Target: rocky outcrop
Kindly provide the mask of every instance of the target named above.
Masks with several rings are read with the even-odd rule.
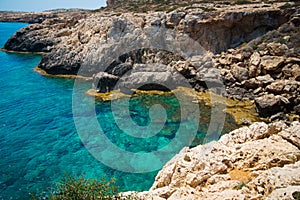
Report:
[[[102,90],[98,87],[102,87],[101,80],[99,83],[99,77],[109,77],[113,80],[117,77],[118,85],[116,81],[108,81],[107,83],[102,83],[107,86],[108,84],[106,92],[113,90],[119,90],[124,93],[129,93],[131,89],[156,90],[168,91],[174,89],[178,86],[183,86],[185,82],[184,77],[180,75],[176,69],[170,66],[174,63],[179,63],[184,62],[183,58],[170,52],[164,50],[146,49],[139,49],[122,55],[116,60],[107,68],[105,73],[99,72],[93,79],[93,84],[96,91],[100,91]]]
[[[20,22],[32,24],[39,23],[41,23],[47,19],[61,18],[61,17],[75,14],[75,15],[87,13],[88,11],[89,10],[77,9],[58,9],[56,10],[52,10],[41,12],[16,12],[4,11],[0,11],[0,21],[3,22]]]
[[[119,79],[120,78],[114,75],[110,74],[109,74],[105,72],[99,72],[99,73],[94,75],[93,78],[93,89],[97,92],[105,93],[106,92],[110,92],[116,84]]]
[[[289,113],[298,114],[297,108],[300,102],[299,96],[300,90],[299,73],[300,69],[299,65],[300,61],[299,40],[299,24],[294,22],[300,19],[300,15],[294,15],[291,20],[278,28],[277,30],[271,31],[265,35],[249,42],[236,49],[232,49],[219,55],[215,55],[216,67],[221,71],[228,96],[238,99],[254,99],[257,109],[261,117],[271,117],[271,119],[286,119],[285,113]]]
[[[255,123],[248,127],[241,128],[221,137],[218,142],[213,142],[190,149],[188,148],[184,149],[163,167],[156,177],[154,184],[149,191],[134,194],[139,199],[157,199],[161,200],[166,199],[170,200],[185,199],[282,199],[298,199],[293,196],[299,194],[300,188],[300,123],[295,121],[289,126],[282,122],[278,122],[268,125],[264,123]],[[132,192],[122,194],[125,196]]]
[[[148,27],[165,27],[180,33],[187,33],[192,39],[196,41],[207,50],[214,52],[219,52],[262,35],[268,31],[276,28],[280,25],[288,20],[294,9],[288,9],[284,10],[280,9],[281,3],[271,5],[245,5],[234,8],[222,4],[218,5],[217,11],[211,12],[206,12],[204,8],[206,4],[200,4],[192,9],[186,9],[186,7],[181,7],[171,13],[161,12],[155,12],[150,15],[146,14],[141,14],[125,13],[121,15],[111,12],[110,14],[103,12],[93,13],[89,13],[87,17],[81,14],[68,17],[55,19],[45,20],[42,24],[30,26],[18,32],[6,43],[5,48],[9,50],[22,51],[45,51],[50,53],[44,55],[39,67],[50,74],[76,74],[86,58],[92,51],[103,48],[107,45],[114,46],[119,39],[135,36],[137,32],[143,33]],[[99,70],[87,75],[91,76]]]
[[[111,6],[119,2],[118,0],[107,0],[106,2],[107,6]]]
[[[298,5],[291,4],[283,10],[284,3],[273,3],[273,4],[237,5],[233,7],[218,3],[215,10],[209,13],[203,3],[196,7],[179,7],[170,12],[135,13],[97,12],[81,13],[45,19],[41,24],[35,24],[18,31],[5,45],[6,50],[38,52],[45,52],[39,67],[50,74],[77,74],[83,67],[87,67],[81,73],[85,76],[93,77],[93,87],[96,92],[107,92],[113,89],[126,89],[137,88],[151,78],[143,89],[165,89],[164,84],[170,89],[183,81],[179,77],[183,77],[197,90],[202,90],[209,83],[215,86],[225,83],[228,98],[254,100],[258,111],[262,117],[270,117],[275,120],[284,118],[286,113],[299,114],[300,112],[299,34],[300,19]],[[217,142],[213,142],[190,149],[186,147],[160,171],[150,191],[134,194],[141,199],[225,199],[292,199],[299,195],[300,179],[300,123],[295,121],[288,125],[280,121],[268,125],[264,123],[255,123],[248,127],[244,127],[225,135]],[[186,33],[193,41],[197,41],[204,49],[205,54],[182,56],[157,48],[148,50],[146,34],[153,35],[158,39],[161,29],[174,31],[178,33]],[[161,40],[151,40],[155,44],[160,47]],[[213,56],[210,52],[221,53]],[[150,82],[160,82],[161,86]],[[188,44],[184,44],[184,48],[188,49]],[[141,48],[140,43],[147,47]]]
[[[284,110],[284,108],[282,106],[281,107],[282,103],[280,96],[274,96],[274,94],[267,94],[265,95],[264,95],[255,99],[256,106],[259,112],[262,117],[268,117],[273,115],[279,112]]]
[[[4,47],[7,50],[13,51],[28,52],[50,52],[54,47],[57,48],[57,45],[70,36],[73,25],[74,27],[78,22],[78,20],[86,17],[86,12],[64,12],[55,14],[49,11],[49,13],[45,14],[45,20],[43,17],[43,23],[41,24],[37,23],[26,27],[20,30],[10,38],[7,42]],[[35,18],[36,13],[31,14],[26,14],[30,17]],[[70,66],[63,66],[67,68],[70,68]]]
[[[275,114],[272,119],[282,118],[287,113],[299,114],[299,81],[300,77],[299,68],[299,24],[300,19],[298,5],[291,3],[256,4],[228,6],[224,4],[218,4],[216,10],[209,12],[205,11],[211,4],[199,4],[195,3],[193,8],[182,6],[171,12],[152,12],[151,15],[144,13],[108,13],[104,11],[64,15],[60,17],[45,20],[40,24],[35,24],[18,31],[5,45],[6,50],[38,52],[47,52],[43,57],[38,67],[49,74],[77,74],[80,69],[87,68],[80,75],[91,77],[96,73],[94,87],[98,91],[110,91],[114,86],[105,84],[105,90],[98,84],[99,80],[106,80],[107,74],[102,79],[98,77],[106,72],[120,78],[132,67],[132,72],[123,82],[125,87],[132,87],[133,83],[139,83],[147,80],[155,71],[149,71],[147,64],[152,63],[164,64],[159,78],[154,80],[162,79],[171,80],[173,75],[169,70],[175,70],[185,77],[193,88],[200,91],[207,88],[207,84],[218,86],[225,84],[228,98],[255,100],[258,111],[262,117],[270,117]],[[179,34],[185,33],[194,41],[207,51],[199,56],[190,55],[182,59],[177,59],[167,51],[160,53],[160,57],[149,53],[141,54],[148,46],[147,35],[155,35],[157,48],[161,49],[163,43],[158,39],[160,30],[170,30]],[[164,89],[157,85],[149,84],[147,89]],[[210,52],[217,53],[226,50],[228,51],[215,55],[212,61]],[[134,47],[139,48],[139,51],[133,51]],[[186,48],[193,45],[184,44]],[[228,48],[239,46],[235,49],[228,49]],[[165,45],[169,45],[167,39]],[[281,115],[275,115],[280,111]]]

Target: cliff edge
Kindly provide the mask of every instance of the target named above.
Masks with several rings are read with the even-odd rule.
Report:
[[[248,127],[243,127],[221,137],[218,142],[213,142],[190,149],[186,148],[168,162],[158,174],[153,185],[149,191],[137,193],[131,192],[123,193],[124,197],[131,194],[142,200],[154,199],[158,200],[199,199],[212,199],[217,200],[232,199],[241,200],[250,199],[287,200],[300,199],[300,123],[296,121],[289,125],[282,122],[273,123],[268,125],[264,123],[255,123]]]

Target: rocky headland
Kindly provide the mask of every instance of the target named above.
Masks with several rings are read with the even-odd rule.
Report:
[[[141,11],[133,12],[127,11],[119,12],[121,6],[125,7],[122,2],[115,1],[108,8],[97,11],[88,11],[52,12],[40,22],[22,29],[9,39],[4,48],[9,51],[28,52],[45,52],[38,68],[49,74],[56,75],[60,74],[76,75],[83,65],[86,69],[81,75],[95,78],[94,89],[99,92],[109,92],[125,73],[132,70],[131,75],[125,79],[127,84],[139,81],[144,82],[149,73],[159,70],[167,80],[171,79],[177,81],[170,69],[183,75],[198,92],[206,88],[206,82],[218,85],[225,84],[228,97],[240,100],[245,99],[255,100],[257,110],[262,117],[271,117],[271,120],[293,118],[299,113],[299,13],[299,5],[294,2],[283,2],[240,4],[231,4],[219,2],[210,3],[196,2],[187,5],[185,1],[174,1],[169,8],[173,6],[174,10],[160,11],[150,10],[145,13]],[[146,36],[162,28],[173,31],[179,34],[185,34],[200,45],[203,51],[200,55],[191,56],[187,59],[166,51],[149,49],[145,48],[121,54],[122,49],[118,49],[119,54],[112,58],[111,52],[116,52],[115,46],[121,46],[120,41],[125,39],[129,47],[137,45],[136,40],[145,40]],[[148,69],[146,64],[155,62],[166,65],[152,69]],[[19,20],[24,14],[20,16],[14,15],[15,21]],[[145,89],[160,89],[152,85]],[[141,4],[133,1],[132,4]],[[154,3],[150,5],[158,5]]]
[[[4,11],[0,11],[0,21],[3,22],[20,22],[32,24],[39,23],[41,23],[47,19],[59,18],[68,17],[66,18],[71,18],[71,16],[83,15],[86,13],[90,12],[89,10],[79,9],[57,9],[55,10],[51,10],[40,12],[22,12]]]
[[[94,11],[64,12],[53,13],[53,12],[29,14],[24,13],[0,15],[0,21],[21,21],[33,24],[20,30],[8,40],[4,47],[4,50],[22,52],[43,52],[43,57],[37,68],[45,74],[56,75],[77,75],[93,78],[93,93],[105,93],[115,89],[115,84],[121,81],[123,87],[130,88],[147,81],[149,76],[157,74],[151,81],[174,82],[176,86],[180,85],[183,77],[196,91],[204,92],[210,87],[225,89],[217,94],[239,101],[251,101],[260,117],[270,124],[244,119],[244,124],[251,124],[221,137],[220,141],[198,146],[191,149],[185,148],[160,171],[150,191],[135,194],[138,198],[145,199],[299,199],[300,193],[300,150],[300,126],[299,122],[300,108],[300,23],[299,2],[271,2],[237,1],[233,2],[215,1],[210,3],[198,1],[146,1],[134,1],[108,0],[109,7]],[[171,40],[188,37],[187,42],[180,43],[179,51],[172,51],[177,47],[173,42],[169,43],[169,37],[161,37],[159,33],[165,33],[170,29]],[[148,84],[141,89],[149,90],[166,90],[160,85]]]

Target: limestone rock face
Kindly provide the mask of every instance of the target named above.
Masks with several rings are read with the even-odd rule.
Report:
[[[256,107],[258,112],[261,117],[269,117],[269,121],[275,121],[279,119],[295,119],[294,115],[299,113],[299,106],[300,84],[299,79],[300,69],[299,65],[300,61],[299,59],[300,55],[299,47],[299,39],[296,35],[300,34],[299,24],[294,24],[293,20],[300,19],[299,14],[291,17],[290,21],[284,24],[277,29],[269,32],[263,36],[255,39],[246,44],[214,56],[216,62],[215,66],[223,72],[222,77],[226,86],[227,96],[239,99],[250,99],[255,101]],[[299,120],[299,115],[295,117]]]
[[[273,109],[282,113],[272,118],[273,112],[268,112],[269,116],[260,112],[261,116],[271,117],[270,120],[276,119],[280,116],[299,114],[300,75],[299,26],[299,4],[283,3],[275,2],[271,5],[257,3],[253,4],[231,6],[220,4],[213,5],[214,11],[205,11],[211,4],[193,2],[193,8],[183,4],[171,12],[156,12],[142,13],[106,11],[92,12],[86,11],[55,13],[39,23],[22,29],[9,39],[4,49],[18,51],[45,52],[38,67],[50,74],[76,74],[80,71],[82,76],[90,77],[100,72],[104,72],[120,77],[140,64],[144,65],[141,70],[123,78],[124,87],[131,87],[133,82],[140,83],[150,77],[152,72],[145,65],[156,63],[164,65],[159,79],[174,80],[178,77],[169,79],[176,73],[169,73],[171,69],[175,70],[185,77],[189,84],[198,91],[204,91],[207,87],[207,83],[216,87],[224,84],[227,93],[223,95],[231,98],[253,100],[268,95],[280,95],[281,109]],[[171,51],[151,52],[147,51],[151,40],[155,50],[173,43],[169,39],[173,37],[158,30],[173,30],[178,36],[186,34],[193,42],[171,47]],[[178,46],[184,49],[191,48],[178,58],[170,52],[176,51]],[[194,52],[203,48],[207,52],[196,56]],[[157,39],[147,40],[147,34]],[[157,85],[148,85],[147,88],[157,88]],[[200,48],[193,48],[193,44],[199,44]],[[113,5],[117,0],[108,1]],[[80,69],[87,67],[84,71]]]
[[[95,12],[77,13],[67,14],[53,18],[44,20],[41,24],[30,26],[18,32],[6,43],[5,48],[9,50],[38,52],[36,51],[48,52],[43,58],[39,66],[43,70],[50,74],[76,74],[88,55],[99,48],[105,49],[106,45],[111,46],[118,45],[119,40],[125,40],[132,35],[142,35],[150,27],[164,27],[172,29],[179,33],[185,33],[192,39],[196,41],[206,50],[213,52],[220,52],[255,38],[259,35],[263,35],[268,30],[276,28],[288,20],[290,13],[285,13],[279,8],[281,4],[274,4],[274,6],[266,8],[262,7],[256,9],[253,5],[241,6],[237,8],[229,8],[220,4],[219,8],[214,12],[205,12],[199,8],[185,11],[184,7],[170,13],[162,12],[154,12],[150,14],[144,13],[125,13],[121,15],[117,13]],[[243,57],[247,57],[247,52],[231,59],[240,61]],[[112,0],[107,4],[114,4],[117,0]],[[90,77],[101,70],[88,74]]]
[[[278,122],[268,125],[264,123],[255,123],[248,127],[241,128],[221,137],[218,142],[213,142],[190,149],[185,148],[169,162],[165,166],[158,174],[153,185],[149,191],[137,193],[133,193],[140,199],[227,199],[290,199],[299,192],[300,178],[300,150],[299,146],[300,134],[300,123],[296,121],[289,126],[282,122]]]
[[[1,11],[0,14],[0,21],[3,22],[20,22],[32,24],[39,23],[41,23],[47,19],[52,19],[70,16],[74,15],[75,16],[79,14],[82,15],[86,15],[84,14],[88,12],[88,10],[80,9],[54,9],[56,10],[52,10],[40,12],[21,12]]]
[[[20,30],[9,39],[5,45],[4,48],[8,50],[26,52],[50,52],[53,48],[64,40],[71,35],[72,31],[71,27],[77,23],[79,19],[85,18],[88,11],[80,10],[64,10],[60,11],[51,11],[39,13],[0,13],[0,20],[13,21],[18,21],[30,23],[35,23],[30,26],[24,28]]]

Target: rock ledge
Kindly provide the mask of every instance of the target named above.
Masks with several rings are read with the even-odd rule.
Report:
[[[153,185],[149,191],[137,193],[133,194],[140,199],[172,200],[183,199],[260,199],[295,199],[293,196],[297,195],[300,191],[300,123],[295,121],[288,125],[281,121],[267,125],[267,124],[260,122],[255,123],[248,127],[243,127],[221,137],[218,142],[213,142],[190,149],[185,148],[169,162],[165,166],[158,174]],[[132,192],[127,192],[122,195],[127,195],[132,194]]]

